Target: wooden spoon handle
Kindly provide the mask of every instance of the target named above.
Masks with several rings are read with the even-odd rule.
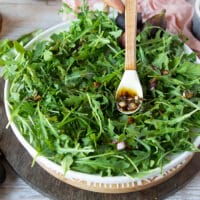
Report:
[[[137,0],[126,0],[125,7],[125,70],[136,70],[136,38],[137,20]]]

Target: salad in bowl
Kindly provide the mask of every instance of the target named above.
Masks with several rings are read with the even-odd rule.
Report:
[[[163,28],[146,24],[137,36],[137,59],[138,73],[143,87],[144,95],[143,103],[139,111],[131,115],[122,114],[117,110],[115,100],[115,92],[123,74],[124,62],[124,50],[118,42],[123,30],[116,25],[115,20],[111,18],[103,11],[90,11],[85,5],[77,15],[77,19],[72,22],[66,22],[55,26],[39,34],[25,46],[14,40],[13,48],[17,53],[16,59],[8,59],[8,57],[2,57],[1,61],[4,65],[2,74],[6,81],[4,92],[4,99],[7,117],[14,134],[32,156],[34,160],[55,177],[79,188],[100,192],[115,193],[129,192],[143,189],[159,183],[172,176],[186,164],[197,150],[200,143],[199,131],[200,119],[200,64],[195,54],[180,40],[178,35],[173,35],[167,32]]]

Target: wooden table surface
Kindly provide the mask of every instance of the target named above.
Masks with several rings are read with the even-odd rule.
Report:
[[[0,35],[0,39],[6,38],[15,39],[24,34],[34,30],[38,28],[42,28],[44,29],[56,24],[62,21],[61,17],[58,13],[61,4],[61,0],[0,0],[0,12],[3,16],[3,22],[2,31]],[[1,159],[0,162],[3,162],[6,168],[7,174],[7,178],[5,182],[0,185],[0,200],[17,200],[21,199],[28,200],[47,200],[48,198],[39,193],[33,188],[24,182],[11,168],[6,161]],[[180,190],[174,194],[167,198],[167,200],[200,200],[200,171],[189,183]]]

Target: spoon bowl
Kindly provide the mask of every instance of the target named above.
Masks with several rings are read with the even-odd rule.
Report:
[[[131,114],[137,111],[141,107],[143,96],[143,92],[142,87],[139,80],[138,75],[136,70],[125,70],[122,79],[118,88],[116,94],[117,107],[119,111],[125,114]]]
[[[137,1],[135,0],[126,0],[125,11],[125,71],[122,77],[122,79],[118,87],[116,94],[117,107],[119,111],[125,114],[131,114],[135,112],[141,107],[143,96],[143,92],[142,88],[136,69],[136,39],[137,17]]]

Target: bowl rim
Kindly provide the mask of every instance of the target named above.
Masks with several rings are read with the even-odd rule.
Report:
[[[10,114],[11,116],[9,105],[7,98],[9,94],[9,81],[6,79],[4,87],[4,104],[7,117],[9,121],[9,125],[10,125],[13,132],[19,141],[25,148],[36,162],[40,165],[43,166],[51,171],[60,175],[65,179],[75,180],[82,181],[86,181],[90,185],[91,183],[104,184],[124,184],[132,182],[132,183],[136,182],[140,183],[144,180],[151,179],[155,177],[161,177],[164,173],[180,164],[184,163],[188,157],[193,156],[194,152],[185,151],[185,152],[178,154],[168,163],[163,166],[162,173],[160,167],[147,171],[147,174],[141,177],[136,177],[134,178],[126,176],[109,176],[103,177],[99,175],[93,174],[88,174],[76,171],[68,170],[65,175],[62,167],[54,162],[41,155],[38,155],[37,151],[34,149],[22,135],[17,127],[14,122],[10,121]],[[65,22],[56,25],[44,31],[38,35],[27,44],[24,48],[30,48],[35,42],[43,39],[47,39],[51,34],[66,30],[69,28],[69,23]],[[200,143],[200,135],[194,141],[194,145],[199,147]],[[192,50],[186,45],[186,52],[190,53]],[[197,62],[200,63],[200,61],[197,57]]]

